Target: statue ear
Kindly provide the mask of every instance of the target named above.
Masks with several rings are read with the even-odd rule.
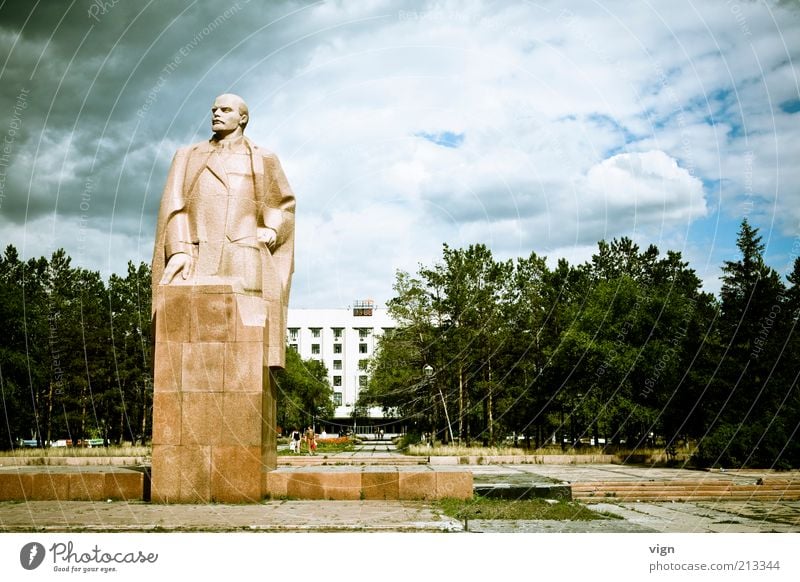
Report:
[[[239,125],[243,127],[246,126],[249,120],[249,115],[247,114],[243,114],[242,116],[241,114]]]

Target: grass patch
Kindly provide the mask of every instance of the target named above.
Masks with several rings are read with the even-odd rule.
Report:
[[[507,500],[486,498],[476,495],[472,500],[462,500],[446,499],[438,502],[441,509],[445,514],[458,520],[471,519],[500,520],[531,520],[584,521],[614,519],[619,517],[606,513],[600,513],[592,510],[579,502],[559,501],[555,503],[542,499]]]
[[[318,442],[317,448],[315,452],[318,455],[347,452],[353,452],[357,449],[355,444],[351,439],[345,442],[341,442],[341,439],[332,439],[329,441],[323,440]],[[292,452],[288,449],[282,449],[277,451],[279,456],[293,456],[298,454]],[[309,451],[304,440],[301,449],[303,455],[307,455]]]

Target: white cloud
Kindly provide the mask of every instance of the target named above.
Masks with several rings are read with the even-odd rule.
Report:
[[[706,216],[707,210],[701,181],[679,166],[675,159],[658,150],[639,153],[620,154],[604,160],[590,169],[587,175],[587,185],[591,198],[603,200],[610,216],[633,213],[637,222],[641,224],[683,222]]]
[[[695,226],[716,212],[734,218],[742,214],[743,203],[753,202],[752,215],[776,220],[775,237],[795,234],[800,216],[800,132],[796,116],[779,111],[779,103],[799,97],[796,67],[800,21],[785,8],[746,2],[701,4],[686,1],[664,7],[648,4],[576,2],[565,8],[558,4],[422,1],[333,2],[276,8],[264,19],[252,2],[242,20],[208,38],[169,79],[154,108],[131,133],[135,112],[118,110],[105,135],[125,146],[101,143],[98,160],[113,160],[133,141],[122,182],[113,163],[95,169],[99,185],[91,203],[97,225],[115,223],[115,236],[141,246],[136,229],[140,219],[146,227],[163,181],[171,149],[207,134],[207,95],[231,89],[248,98],[252,119],[247,135],[279,155],[298,198],[298,257],[292,303],[305,306],[343,305],[366,294],[383,301],[390,297],[394,268],[412,270],[439,257],[442,242],[460,246],[485,241],[498,256],[528,255],[531,250],[556,258],[588,259],[600,238],[630,236],[639,242],[702,250],[691,255],[715,265],[720,255],[705,259]],[[66,158],[62,148],[51,148],[35,165],[47,169],[32,185],[44,214],[54,208],[53,190],[61,187],[63,200],[79,201],[85,170],[77,141]],[[151,50],[120,101],[138,108],[163,66],[187,40],[176,34],[150,47],[153,38],[120,45],[132,63]],[[66,135],[76,120],[69,101],[56,99],[53,119],[67,119],[65,127],[45,128],[47,135]],[[447,132],[465,136],[458,148],[442,147],[417,136]],[[220,9],[201,1],[193,18],[183,22],[191,32]],[[246,27],[247,42],[237,46],[238,26]],[[133,255],[121,246],[118,269]],[[293,10],[299,11],[270,26],[264,25]],[[96,72],[84,61],[83,78]],[[14,152],[21,160],[34,151]]]

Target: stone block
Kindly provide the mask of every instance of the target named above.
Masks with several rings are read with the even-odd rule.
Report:
[[[105,491],[107,499],[131,501],[142,500],[143,494],[144,474],[136,471],[112,471],[104,474],[105,478]]]
[[[256,341],[260,342],[264,340],[264,331],[266,327],[266,303],[262,298],[254,296],[236,295],[237,309],[236,334],[236,341],[241,342],[247,342]]]
[[[196,391],[207,392],[222,392],[224,382],[224,364],[225,344],[216,342],[205,342],[203,343],[184,343],[182,353],[182,376],[181,391],[186,392]]]
[[[272,373],[267,367],[264,371],[262,387],[263,387],[262,398],[262,462],[265,469],[272,470],[277,469],[277,386]]]
[[[217,445],[221,443],[223,418],[222,393],[186,392],[182,394],[181,414],[182,422],[181,445]]]
[[[261,341],[244,342],[240,341],[224,344],[224,392],[250,392],[261,393],[264,369],[263,354],[263,345]]]
[[[31,499],[36,500],[69,500],[69,474],[45,471],[33,474],[33,486],[31,494]]]
[[[279,498],[284,498],[288,496],[288,484],[290,476],[288,473],[273,471],[266,471],[262,473],[264,485],[263,492],[264,497]]]
[[[191,330],[190,319],[186,314],[191,310],[192,294],[191,286],[173,285],[159,285],[156,290],[156,320],[155,324],[156,330],[156,344],[167,342],[185,342],[191,340]]]
[[[98,472],[83,472],[69,475],[69,482],[70,500],[77,501],[98,501],[106,499],[105,474]]]
[[[465,471],[436,471],[436,499],[454,498],[455,499],[471,499],[473,496],[473,477],[471,472]]]
[[[398,493],[399,499],[406,500],[429,500],[435,498],[436,488],[436,474],[432,471],[401,471],[398,472]]]
[[[185,445],[180,447],[180,492],[179,501],[183,503],[207,503],[211,498],[211,446],[195,446]]]
[[[358,500],[362,498],[363,484],[363,476],[358,470],[340,471],[320,474],[320,482],[323,487],[323,499],[336,500]]]
[[[397,470],[390,472],[383,468],[380,472],[366,470],[361,474],[363,498],[367,500],[376,500],[399,499],[399,475]]]
[[[221,446],[212,448],[211,500],[215,502],[232,503],[259,502],[262,496],[261,485],[261,452],[259,444],[250,447],[238,446]]]
[[[243,293],[243,289],[240,283],[237,281],[228,280],[227,282],[220,282],[219,278],[213,276],[209,277],[205,276],[196,276],[192,288],[192,292],[197,295],[214,295],[239,294]]]
[[[325,488],[320,474],[298,472],[290,475],[287,485],[287,496],[291,498],[304,499],[325,499]]]
[[[255,394],[245,393],[223,393],[222,398],[222,423],[219,444],[226,446],[237,445],[243,447],[258,447],[259,465],[261,457],[262,429],[262,396],[260,392]]]
[[[3,471],[0,475],[0,501],[17,500],[23,500],[30,499],[33,491],[33,475],[14,471],[9,472]]]
[[[156,344],[154,354],[154,392],[174,392],[181,390],[182,354],[182,343],[178,342],[162,342]]]
[[[158,503],[173,503],[180,501],[181,469],[181,446],[153,446],[152,459],[152,468],[151,501]]]
[[[155,392],[153,395],[153,430],[152,443],[155,445],[179,445],[181,441],[182,407],[182,395],[178,392]]]
[[[202,292],[195,293],[192,298],[191,317],[191,342],[231,342],[236,340],[236,325],[238,318],[235,297],[231,289],[227,287],[227,291],[222,293]]]

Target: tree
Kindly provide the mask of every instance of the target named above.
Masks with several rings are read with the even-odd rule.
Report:
[[[415,423],[419,432],[433,431],[435,423],[433,419],[433,402],[430,392],[430,383],[426,381],[423,372],[430,351],[435,344],[436,330],[433,321],[433,297],[422,279],[411,277],[407,272],[397,271],[394,286],[396,296],[388,302],[389,313],[398,325],[396,329],[380,338],[375,354],[370,362],[368,387],[359,394],[360,406],[374,405],[395,410],[398,415]]]
[[[278,422],[282,428],[309,426],[317,419],[333,416],[333,391],[327,380],[327,371],[323,363],[313,359],[303,360],[293,348],[287,348],[286,353],[286,367],[276,373]]]
[[[765,247],[757,230],[744,218],[736,240],[740,255],[737,261],[725,261],[723,268],[719,325],[720,344],[719,371],[711,383],[710,397],[706,403],[708,416],[712,419],[700,447],[700,459],[705,463],[733,466],[762,465],[775,461],[783,446],[763,446],[775,438],[767,432],[784,426],[782,403],[785,399],[786,389],[775,372],[783,358],[791,355],[785,354],[784,343],[791,326],[791,318],[783,315],[787,304],[786,290],[777,272],[765,264],[763,257]]]
[[[149,420],[152,414],[152,336],[150,327],[151,305],[151,274],[149,265],[142,263],[137,267],[129,261],[125,278],[112,274],[109,280],[108,295],[113,355],[113,376],[114,386],[121,398],[122,430],[132,442],[146,442],[152,430]]]

